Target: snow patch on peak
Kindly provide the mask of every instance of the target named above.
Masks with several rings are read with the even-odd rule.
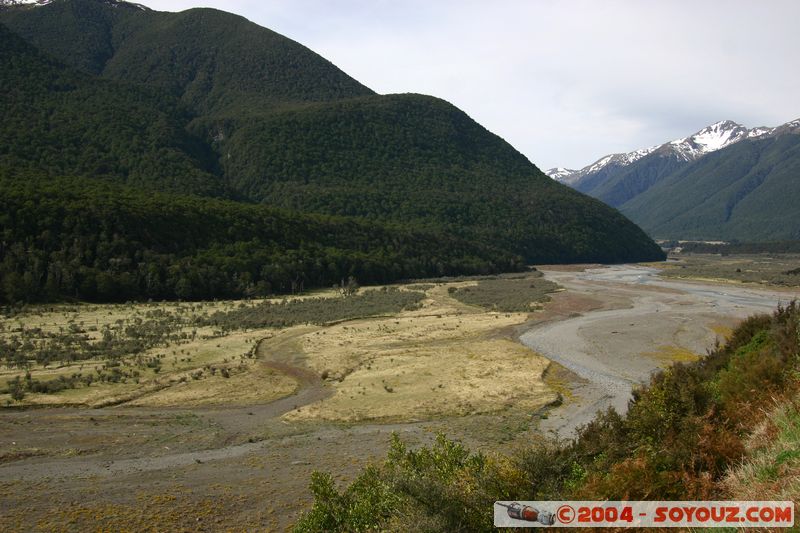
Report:
[[[774,132],[775,128],[758,127],[751,129],[748,133],[748,138],[756,138],[765,136],[770,134]]]
[[[53,0],[0,0],[0,5],[5,6],[27,5],[40,6],[50,4]]]
[[[714,124],[703,129],[690,139],[704,152],[716,151],[739,140],[747,134],[747,129],[740,125],[731,121],[722,121]]]
[[[570,179],[578,172],[577,170],[569,169],[562,167],[556,167],[546,170],[545,174],[553,179],[562,183],[570,183],[574,180]]]
[[[15,6],[28,5],[36,7],[47,5],[57,1],[55,0],[0,0],[0,6],[10,7]],[[140,4],[129,2],[122,0],[99,0],[115,8],[121,5],[130,6],[146,12],[150,9],[145,6]]]
[[[587,173],[592,172],[598,171],[606,166],[611,163],[614,158],[620,154],[613,154],[604,157],[592,164],[587,171]]]
[[[751,131],[739,124],[730,120],[726,120],[715,123],[704,128],[689,137],[673,140],[665,145],[678,157],[686,161],[694,160],[704,155],[718,150],[747,138]]]
[[[626,153],[618,153],[609,155],[602,158],[588,167],[580,170],[586,174],[598,171],[612,164],[623,166],[628,165],[648,155],[657,149],[660,146],[655,146],[646,148]]]
[[[551,176],[554,175],[560,175],[567,174],[573,172],[574,172],[574,170],[565,168],[563,167],[556,167],[550,169],[546,171],[546,174]]]
[[[657,145],[646,148],[627,153],[628,154],[622,154],[622,158],[624,159],[625,163],[629,164],[634,162],[648,155],[658,149],[660,145]]]

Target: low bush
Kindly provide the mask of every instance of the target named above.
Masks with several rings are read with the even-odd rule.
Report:
[[[285,327],[301,324],[324,324],[357,318],[390,314],[417,307],[426,294],[415,291],[406,291],[395,288],[383,288],[379,290],[368,290],[344,297],[332,298],[313,298],[286,300],[275,303],[268,301],[226,312],[215,313],[208,318],[199,322],[204,325],[209,325],[226,330],[246,328]]]
[[[545,302],[549,299],[547,295],[558,289],[558,285],[545,279],[541,275],[519,278],[499,278],[479,281],[476,286],[463,287],[448,291],[452,296],[463,303],[503,312],[527,312],[532,311],[537,303]]]

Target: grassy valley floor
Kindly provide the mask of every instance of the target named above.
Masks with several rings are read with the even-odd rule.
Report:
[[[284,300],[265,301],[32,307],[3,320],[1,334],[7,364],[0,375],[3,409],[0,413],[0,521],[8,531],[81,531],[92,528],[147,530],[287,529],[312,502],[309,481],[313,471],[330,472],[336,484],[346,486],[366,465],[382,462],[394,432],[412,448],[431,444],[439,431],[493,457],[527,446],[551,431],[567,436],[573,428],[563,420],[590,420],[597,406],[597,376],[586,372],[588,355],[563,343],[542,341],[554,363],[519,342],[519,335],[573,327],[572,338],[590,340],[589,347],[618,346],[599,359],[610,370],[639,369],[623,376],[633,386],[655,369],[695,357],[749,313],[771,308],[782,293],[758,290],[746,300],[726,298],[714,286],[662,280],[648,268],[555,269],[489,278],[436,279],[386,288],[368,288],[346,297],[333,290]],[[624,315],[644,305],[670,320],[634,322]],[[21,353],[29,355],[30,377],[18,365]]]

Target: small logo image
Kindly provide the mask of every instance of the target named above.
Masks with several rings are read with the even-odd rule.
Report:
[[[537,522],[540,524],[549,526],[555,524],[555,518],[553,513],[545,510],[542,510],[515,502],[508,504],[496,501],[496,505],[506,508],[507,513],[510,518],[530,522]]]
[[[569,505],[561,505],[558,509],[556,514],[560,522],[564,524],[569,524],[573,522],[575,518],[576,513],[573,507]]]

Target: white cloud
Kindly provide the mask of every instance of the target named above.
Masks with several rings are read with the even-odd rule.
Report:
[[[500,0],[492,2],[465,0],[357,0],[343,1],[301,0],[247,1],[142,0],[153,9],[176,11],[202,5],[234,12],[307,45],[377,92],[420,92],[448,99],[520,150],[543,169],[552,166],[580,167],[607,153],[630,150],[687,135],[709,123],[724,119],[736,120],[748,126],[774,125],[800,117],[800,74],[795,25],[800,18],[800,2],[789,0],[754,2],[749,0],[663,1],[621,0]]]

